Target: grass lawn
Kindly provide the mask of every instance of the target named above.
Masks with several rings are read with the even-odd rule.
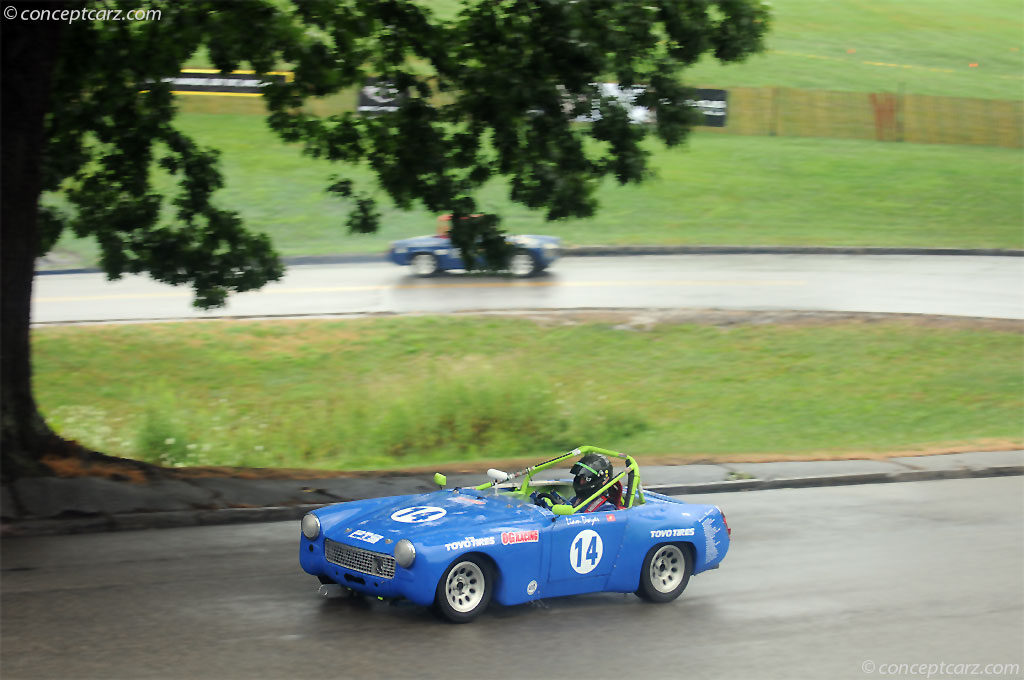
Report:
[[[407,317],[337,321],[223,322],[44,328],[33,331],[37,401],[58,432],[105,452],[179,465],[381,469],[487,458],[534,457],[588,443],[650,457],[712,458],[764,453],[807,455],[948,448],[997,441],[1009,447],[1024,442],[1020,328],[1010,325],[931,324],[901,319],[872,322],[830,319],[773,325],[666,323],[646,329],[622,326],[618,321],[476,317]]]
[[[1024,75],[1024,16],[1018,3],[1001,0],[975,0],[969,3],[952,0],[771,0],[775,20],[767,42],[767,52],[740,64],[723,65],[709,58],[688,72],[688,82],[723,87],[762,86],[869,92],[891,92],[996,99],[1024,99],[1021,79]]]
[[[1024,208],[1020,149],[881,143],[872,141],[731,136],[697,132],[686,147],[670,151],[652,142],[654,177],[642,185],[623,187],[608,181],[600,196],[602,208],[593,219],[545,223],[540,215],[510,202],[497,181],[481,192],[481,209],[502,214],[505,227],[513,233],[546,233],[560,236],[569,244],[826,245],[1021,248]],[[190,114],[181,116],[181,126],[206,145],[221,149],[227,187],[219,193],[219,204],[239,212],[251,229],[269,234],[282,255],[384,252],[391,240],[432,232],[436,216],[421,210],[402,212],[383,205],[382,231],[374,235],[348,235],[343,223],[349,206],[326,194],[327,175],[343,170],[305,157],[297,149],[279,142],[259,116]],[[95,242],[65,235],[56,250],[90,263],[96,260]],[[358,167],[349,176],[368,184],[371,175]]]

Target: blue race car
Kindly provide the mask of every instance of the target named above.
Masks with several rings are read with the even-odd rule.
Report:
[[[654,603],[674,600],[686,586],[691,575],[717,568],[728,551],[731,534],[724,515],[717,506],[686,503],[642,489],[638,466],[631,456],[586,446],[515,473],[488,470],[490,482],[467,488],[444,488],[427,494],[379,498],[329,505],[307,514],[301,521],[300,565],[323,584],[337,584],[358,593],[389,599],[404,598],[432,609],[442,618],[459,623],[474,620],[492,600],[507,606],[545,598],[604,591],[633,593]],[[606,476],[593,494],[570,503],[575,480],[537,478],[537,474],[576,460],[572,470],[575,475],[595,453],[624,461],[624,470]],[[615,499],[595,511],[585,512],[613,494]],[[434,480],[443,487],[447,480],[438,473]]]
[[[387,258],[396,264],[410,267],[415,275],[425,277],[444,271],[466,269],[459,249],[454,247],[448,235],[450,216],[441,216],[436,235],[411,238],[392,242]],[[529,277],[544,270],[559,258],[561,250],[561,239],[552,236],[521,235],[508,237],[508,242],[516,247],[509,261],[509,272],[516,277]]]

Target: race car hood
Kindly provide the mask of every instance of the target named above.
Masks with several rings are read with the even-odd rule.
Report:
[[[405,496],[346,503],[317,510],[325,536],[331,540],[367,547],[366,543],[390,545],[384,538],[394,542],[402,538],[414,539],[418,542],[441,543],[448,541],[454,534],[473,533],[490,530],[513,530],[526,526],[535,527],[541,511],[535,506],[504,494],[464,490],[443,490],[415,496]]]

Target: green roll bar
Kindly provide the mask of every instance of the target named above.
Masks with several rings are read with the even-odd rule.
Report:
[[[640,477],[639,468],[635,460],[629,455],[592,446],[581,446],[571,451],[539,464],[508,475],[505,480],[490,482],[474,487],[477,490],[485,490],[519,478],[525,478],[517,493],[528,496],[530,489],[530,482],[536,473],[552,467],[565,460],[590,453],[596,453],[625,460],[625,469],[588,498],[576,505],[569,514],[574,514],[577,509],[584,507],[604,493],[616,483],[625,480],[623,498],[626,509],[645,502]]]

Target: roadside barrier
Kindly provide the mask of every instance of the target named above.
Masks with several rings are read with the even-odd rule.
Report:
[[[1019,148],[1024,147],[1024,101],[998,100],[891,93],[850,92],[773,87],[757,88],[738,87],[727,90],[728,104],[727,124],[722,127],[701,127],[705,131],[721,134],[852,139],[931,144],[954,144]],[[265,115],[266,111],[260,97],[217,96],[212,93],[202,93],[207,96],[178,96],[182,112]],[[307,108],[319,116],[356,110],[358,89],[353,89],[309,104]]]

